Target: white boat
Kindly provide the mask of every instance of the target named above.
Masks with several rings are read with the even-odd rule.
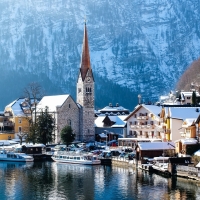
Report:
[[[154,157],[152,167],[153,169],[159,172],[165,173],[169,173],[168,164],[169,157]]]
[[[6,161],[21,162],[33,162],[34,160],[34,158],[33,157],[28,155],[24,153],[19,153],[6,151],[5,149],[1,149],[0,152],[0,161]]]
[[[96,165],[101,164],[101,160],[99,160],[97,156],[90,153],[88,154],[83,154],[74,152],[60,151],[59,152],[55,152],[52,158],[55,162],[64,163],[80,164],[87,165]]]

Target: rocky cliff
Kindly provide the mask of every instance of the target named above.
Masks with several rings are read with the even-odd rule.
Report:
[[[39,81],[48,94],[69,93],[75,98],[75,92],[76,82],[80,61],[80,55],[82,44],[84,21],[86,17],[87,23],[92,67],[94,72],[96,84],[96,106],[100,108],[110,103],[118,103],[132,110],[137,102],[137,95],[142,93],[143,101],[153,101],[157,99],[159,95],[167,93],[175,87],[176,83],[189,64],[194,60],[198,58],[200,53],[200,2],[197,0],[164,0],[160,1],[154,0],[126,0],[122,1],[104,0],[16,0],[0,0],[0,64],[1,76],[0,85],[1,95],[0,102],[1,110],[7,104],[21,95],[28,82],[35,81]]]

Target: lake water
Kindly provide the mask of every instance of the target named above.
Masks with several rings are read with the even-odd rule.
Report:
[[[0,200],[39,200],[47,199],[88,200],[128,200],[143,199],[148,200],[165,199],[169,200],[174,199],[200,199],[200,189],[195,182],[177,178],[178,179],[165,178],[159,175],[146,173],[139,170],[122,168],[111,166],[113,167],[105,166],[88,166],[65,164],[60,164],[53,162],[36,162],[31,164],[27,164],[7,162],[0,162]]]

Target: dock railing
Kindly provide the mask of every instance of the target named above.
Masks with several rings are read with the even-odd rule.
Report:
[[[187,166],[181,165],[177,165],[176,168],[178,177],[179,176],[191,176],[198,177],[198,170],[199,172],[198,168],[194,167]]]

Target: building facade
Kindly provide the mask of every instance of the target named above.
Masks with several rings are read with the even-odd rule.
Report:
[[[127,121],[127,133],[126,137],[131,138],[146,138],[157,139],[161,139],[165,136],[160,135],[163,133],[161,131],[156,128],[157,127],[158,127],[160,123],[160,119],[159,115],[161,111],[161,107],[153,105],[146,105],[142,104],[137,106],[136,106],[133,112],[130,114],[128,116],[125,120]]]

